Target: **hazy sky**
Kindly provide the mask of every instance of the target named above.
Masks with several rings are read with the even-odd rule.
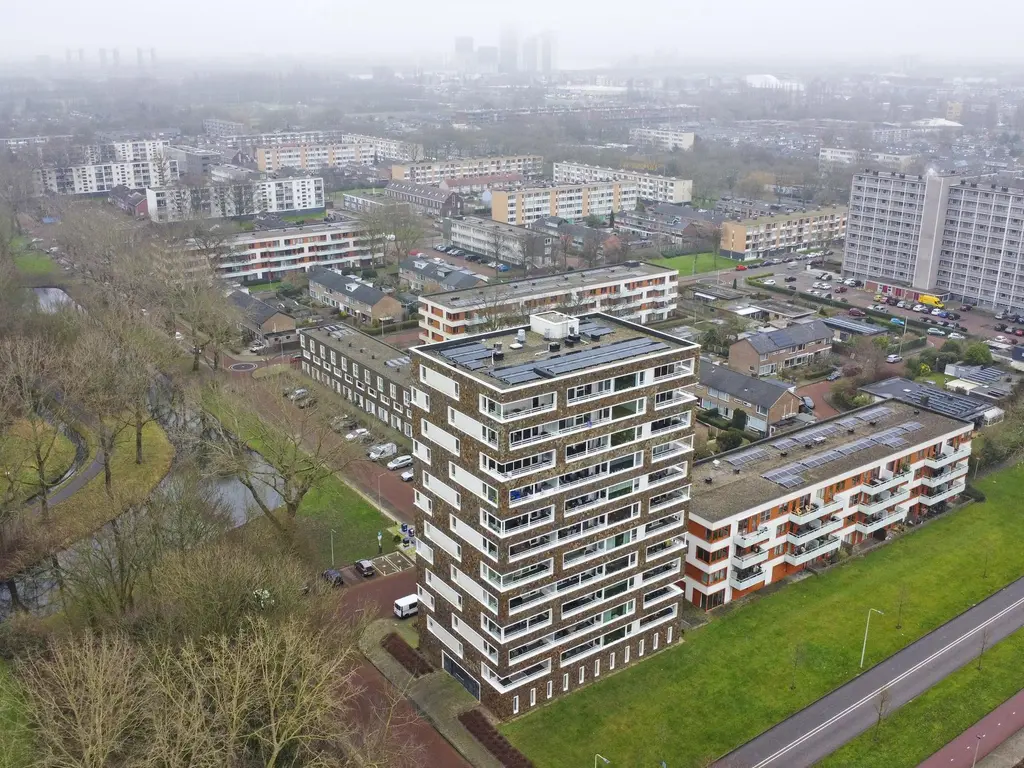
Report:
[[[448,53],[455,35],[472,35],[478,45],[497,45],[502,23],[515,23],[521,36],[549,29],[557,34],[559,66],[577,66],[672,51],[680,58],[857,58],[917,54],[931,59],[969,57],[1019,57],[1024,4],[1018,0],[859,0],[851,2],[812,0],[732,0],[697,3],[674,0],[646,0],[642,3],[527,0],[488,3],[477,0],[386,0],[380,3],[363,0],[175,0],[169,3],[142,4],[111,0],[8,0],[0,17],[0,58],[46,54],[63,59],[65,48],[84,48],[94,61],[99,47],[119,48],[122,65],[134,64],[136,47],[155,47],[160,57],[273,53],[324,56],[399,56],[413,60],[417,53]],[[501,7],[513,8],[516,15],[498,16]]]

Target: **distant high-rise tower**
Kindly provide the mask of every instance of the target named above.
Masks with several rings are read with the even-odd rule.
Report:
[[[518,35],[514,29],[506,27],[502,30],[499,43],[499,71],[503,73],[515,73],[518,69]]]
[[[100,67],[106,67],[107,61],[107,50],[104,48],[99,48],[99,53]]]
[[[539,69],[539,56],[540,48],[539,41],[537,36],[529,36],[523,43],[522,48],[521,69],[526,72],[537,72]]]
[[[550,32],[546,32],[541,36],[540,55],[540,67],[542,72],[549,74],[555,70],[555,41],[554,34]]]
[[[137,66],[140,68],[144,67],[144,50],[140,46],[137,50]]]
[[[112,50],[112,62],[115,67],[119,65],[119,50],[116,48]]]
[[[466,36],[456,37],[454,42],[455,62],[455,67],[461,71],[466,71],[474,68],[474,38]]]

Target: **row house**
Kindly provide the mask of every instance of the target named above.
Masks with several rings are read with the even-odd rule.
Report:
[[[728,360],[729,369],[756,377],[773,376],[788,369],[811,364],[831,353],[834,332],[821,319],[805,323],[798,323],[773,331],[754,334],[736,341],[730,346]]]

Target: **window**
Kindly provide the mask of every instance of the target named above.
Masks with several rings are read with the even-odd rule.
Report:
[[[531,687],[530,692],[530,706],[536,706],[536,689]]]
[[[655,633],[652,644],[652,649],[657,651],[659,643],[660,633]]]
[[[513,697],[513,714],[517,714],[519,711],[519,696],[517,695]]]
[[[568,691],[569,689],[569,673],[564,673],[563,676],[563,692]]]
[[[579,682],[580,684],[584,683],[585,677],[585,669],[582,665],[579,670]]]
[[[546,695],[548,699],[552,698],[553,692],[553,682],[549,680],[546,686]]]
[[[600,674],[600,659],[595,659],[594,666],[594,678],[598,677]]]
[[[614,670],[615,666],[615,652],[610,653],[609,664],[609,670]]]
[[[628,663],[630,655],[630,646],[626,645],[623,652],[623,663]]]
[[[645,643],[644,639],[640,639],[638,646],[638,657],[642,657],[644,654],[644,647]]]

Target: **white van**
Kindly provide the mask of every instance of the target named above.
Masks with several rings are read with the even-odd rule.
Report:
[[[394,613],[399,618],[404,618],[418,614],[418,597],[415,593],[407,596],[400,598],[394,602]]]

